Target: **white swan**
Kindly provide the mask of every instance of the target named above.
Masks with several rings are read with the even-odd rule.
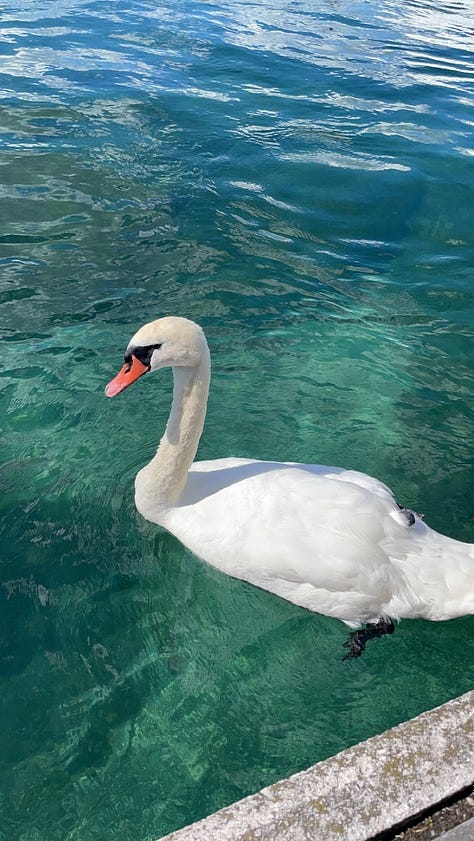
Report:
[[[359,656],[369,638],[393,631],[392,619],[421,617],[432,620],[443,620],[474,612],[474,545],[462,543],[432,531],[420,517],[398,506],[390,490],[382,482],[358,472],[335,467],[229,458],[193,463],[204,423],[210,379],[210,356],[204,333],[198,325],[184,318],[166,317],[142,326],[129,342],[121,372],[106,387],[106,395],[112,398],[146,372],[172,366],[174,375],[174,391],[170,417],[155,457],[136,475],[135,505],[144,518],[164,527],[200,558],[225,573],[244,580],[310,610],[340,619],[353,628],[369,622],[366,630],[353,633],[348,657]]]

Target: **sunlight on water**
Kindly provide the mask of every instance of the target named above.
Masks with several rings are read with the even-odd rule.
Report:
[[[194,318],[205,328],[213,357],[213,381],[200,458],[230,455],[339,464],[377,475],[435,528],[473,543],[472,431],[473,427],[472,161],[474,16],[468,4],[329,2],[130,3],[77,0],[9,4],[0,35],[0,323],[3,340],[0,381],[2,427],[0,564],[1,839],[21,841],[149,841],[473,687],[472,616],[446,623],[403,622],[392,638],[376,642],[357,663],[342,663],[343,623],[310,613],[202,565],[168,535],[139,518],[133,503],[133,476],[154,452],[169,410],[171,379],[166,373],[136,386],[117,401],[105,401],[102,389],[118,368],[130,335],[144,322],[170,312]]]

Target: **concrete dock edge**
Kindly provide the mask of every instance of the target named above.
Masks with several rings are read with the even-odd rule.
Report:
[[[450,830],[438,837],[437,841],[473,841],[474,837],[474,818],[469,820]]]
[[[427,810],[471,784],[474,778],[474,690],[348,749],[303,771],[275,783],[191,825],[163,837],[162,841],[286,841],[367,841],[378,834]]]

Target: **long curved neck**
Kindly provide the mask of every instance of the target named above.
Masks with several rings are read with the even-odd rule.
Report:
[[[210,357],[207,347],[197,367],[173,367],[174,384],[172,405],[167,425],[157,451],[150,463],[137,474],[135,485],[135,500],[137,508],[145,518],[157,521],[157,516],[160,512],[176,505],[185,486],[189,469],[194,459],[197,450],[205,419],[210,380]]]

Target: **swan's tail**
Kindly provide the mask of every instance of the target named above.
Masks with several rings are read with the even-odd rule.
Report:
[[[393,550],[392,558],[405,577],[410,594],[408,599],[403,598],[403,604],[395,599],[390,614],[405,618],[423,618],[437,621],[449,619],[474,613],[474,545],[461,542],[438,533],[429,527],[417,516],[416,521],[410,530],[403,547],[407,553],[400,551],[400,545]]]

